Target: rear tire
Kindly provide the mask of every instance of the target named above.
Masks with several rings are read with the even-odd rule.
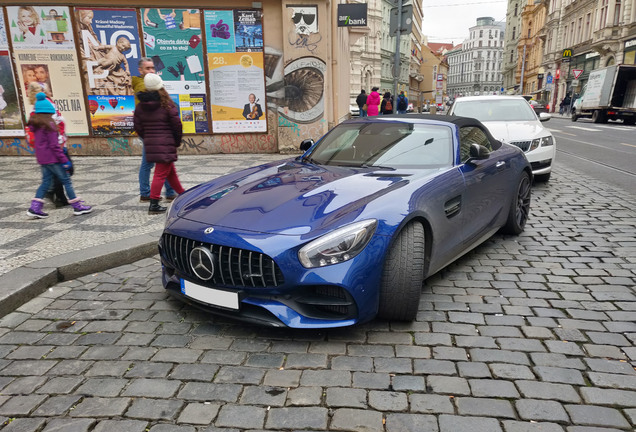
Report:
[[[592,121],[595,123],[604,123],[606,122],[605,117],[603,112],[599,110],[595,110],[592,115]]]
[[[525,225],[529,217],[531,196],[531,187],[530,178],[527,172],[524,171],[519,179],[512,198],[507,221],[501,231],[507,234],[517,235],[524,231]]]
[[[380,289],[378,317],[389,320],[413,321],[417,315],[423,283],[425,255],[425,236],[423,224],[416,222],[412,222],[405,226],[403,230],[399,233],[388,254],[384,265]]]
[[[632,118],[634,117],[630,118],[626,118],[623,120],[625,125],[635,125],[636,123],[636,118]]]

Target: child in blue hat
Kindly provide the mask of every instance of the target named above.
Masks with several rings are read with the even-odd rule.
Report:
[[[43,211],[44,197],[55,177],[63,184],[69,202],[73,208],[75,216],[92,212],[92,207],[87,205],[75,194],[70,177],[67,171],[70,167],[70,162],[59,145],[58,136],[58,129],[53,119],[56,110],[53,104],[47,100],[45,93],[39,92],[36,96],[36,100],[34,108],[34,113],[27,122],[33,132],[35,153],[42,172],[42,182],[38,189],[30,207],[27,211],[27,216],[43,219],[49,216]]]

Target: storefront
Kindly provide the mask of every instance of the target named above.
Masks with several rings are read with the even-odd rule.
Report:
[[[175,5],[165,1],[139,0],[137,4],[116,0],[108,5],[79,0],[73,6],[30,2],[0,7],[0,155],[29,155],[34,153],[24,139],[24,126],[32,107],[25,91],[31,81],[45,84],[66,121],[71,150],[76,155],[136,155],[141,153],[141,141],[135,136],[133,128],[134,96],[131,77],[138,74],[139,59],[149,57],[179,110],[184,132],[181,152],[187,154],[280,152],[297,149],[303,138],[317,139],[348,112],[348,53],[341,49],[348,46],[348,29],[336,27],[335,7],[326,1],[305,5],[273,0],[261,2],[219,2],[202,7],[200,3]],[[245,110],[253,98],[261,110]],[[325,96],[343,94],[343,98]],[[338,91],[346,86],[347,92]]]

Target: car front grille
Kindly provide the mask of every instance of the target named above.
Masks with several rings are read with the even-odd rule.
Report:
[[[512,141],[514,142],[509,143],[518,147],[523,151],[526,152],[529,150],[531,143],[531,141]]]
[[[163,259],[180,273],[195,281],[199,281],[205,285],[209,284],[239,287],[275,287],[284,284],[284,278],[280,269],[273,259],[264,254],[249,250],[211,244],[169,234],[163,234],[160,243],[160,252]],[[191,251],[198,246],[206,247],[212,252],[215,270],[212,279],[205,281],[200,280],[193,272],[189,261]]]

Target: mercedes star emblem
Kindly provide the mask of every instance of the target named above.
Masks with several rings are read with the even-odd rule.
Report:
[[[209,227],[204,230],[205,235],[206,234],[210,234],[214,231],[214,227]]]
[[[213,277],[215,269],[214,266],[214,259],[211,251],[207,248],[200,246],[193,249],[190,253],[190,265],[195,275],[203,280],[209,280]]]

